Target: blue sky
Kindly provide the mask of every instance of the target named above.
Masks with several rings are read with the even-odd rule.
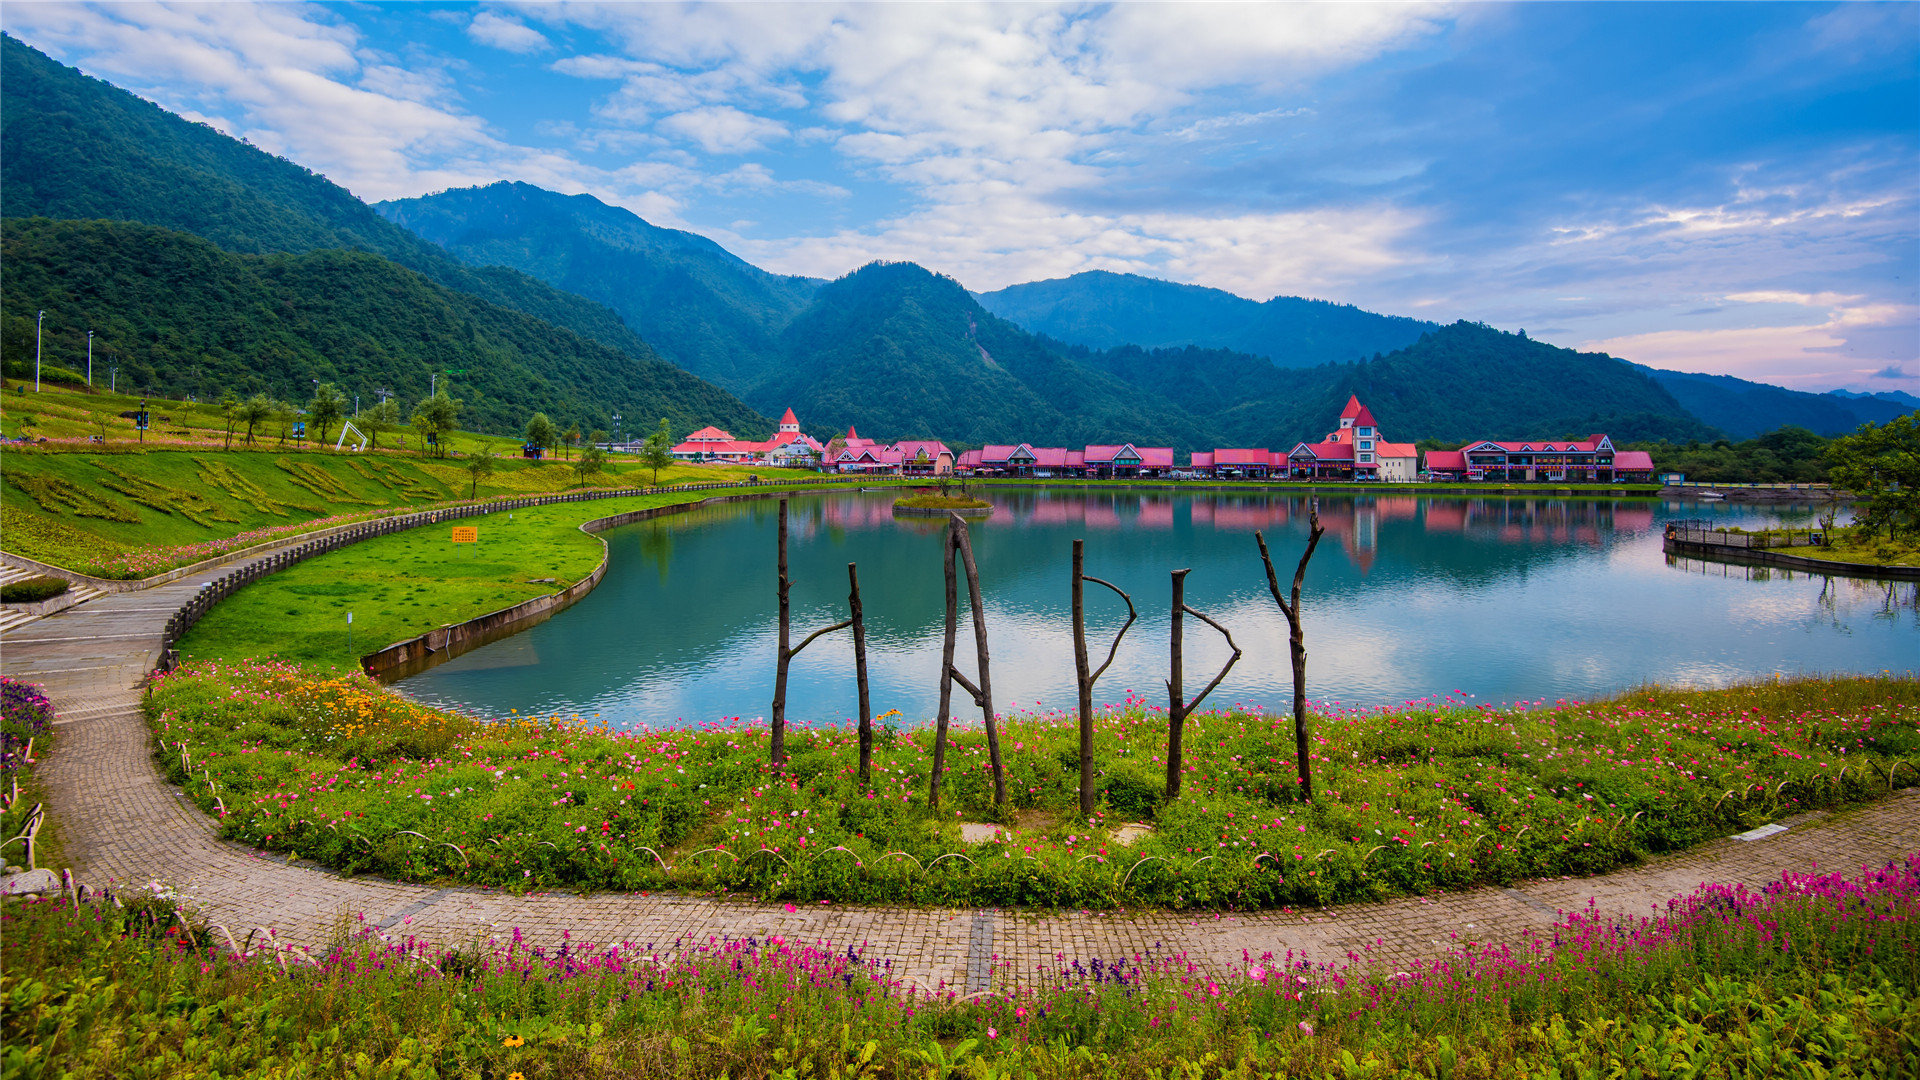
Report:
[[[834,277],[875,258],[914,260],[981,291],[1098,267],[1212,286],[1250,297],[1307,295],[1446,322],[1464,317],[1661,367],[1732,374],[1801,388],[1920,389],[1920,5],[1680,4],[1261,5],[85,4],[10,2],[0,25],[58,59],[320,171],[370,201],[507,179],[596,196],[663,225],[697,230],[768,270]]]

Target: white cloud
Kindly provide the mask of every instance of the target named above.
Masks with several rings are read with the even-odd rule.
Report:
[[[1727,375],[1791,386],[1823,388],[1874,376],[1884,368],[1884,358],[1859,350],[1848,334],[1865,329],[1911,327],[1920,316],[1920,306],[1880,302],[1862,302],[1863,297],[1830,293],[1807,294],[1777,289],[1728,294],[1727,301],[1763,305],[1783,304],[1826,309],[1827,318],[1817,323],[1736,327],[1701,330],[1663,330],[1587,342],[1581,346],[1659,368]]]
[[[658,126],[667,132],[697,143],[709,154],[741,154],[760,149],[787,136],[786,125],[726,106],[708,106],[670,115],[661,120]]]
[[[492,12],[480,12],[467,27],[468,36],[477,42],[506,51],[522,54],[528,54],[543,51],[551,47],[551,43],[538,31],[518,21],[506,18]]]

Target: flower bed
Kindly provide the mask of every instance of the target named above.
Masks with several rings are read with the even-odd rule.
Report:
[[[1101,806],[1091,818],[1076,813],[1076,722],[1063,713],[1007,719],[1002,735],[1011,806],[995,810],[982,732],[952,732],[944,806],[925,805],[932,733],[881,728],[870,788],[858,786],[854,733],[836,725],[791,730],[786,769],[769,766],[764,724],[737,721],[694,729],[619,734],[579,718],[514,718],[496,724],[415,705],[363,677],[246,663],[186,668],[155,683],[148,702],[163,771],[217,820],[225,837],[353,872],[524,889],[689,889],[748,892],[766,898],[971,905],[1278,907],[1420,892],[1542,875],[1594,873],[1809,808],[1854,803],[1920,779],[1920,684],[1904,678],[1807,680],[1701,692],[1640,691],[1611,702],[1488,708],[1420,702],[1396,711],[1336,712],[1316,720],[1316,802],[1297,802],[1290,719],[1247,710],[1203,716],[1188,729],[1184,797],[1162,802],[1164,716],[1138,698],[1103,712],[1095,742]],[[958,825],[995,816],[1010,826],[1004,841],[968,847]],[[1150,820],[1153,833],[1128,848],[1113,839],[1119,824]]]
[[[34,805],[39,801],[39,787],[33,776],[33,766],[52,749],[54,713],[51,704],[39,686],[0,675],[0,842],[12,842],[21,832]],[[9,844],[0,854],[13,864],[24,865],[27,860],[23,842]],[[37,857],[36,862],[43,864],[49,860]]]
[[[1793,875],[1762,889],[1706,885],[1651,919],[1574,913],[1526,947],[1459,950],[1395,973],[1256,956],[1234,971],[1205,971],[1181,956],[1130,955],[1073,964],[1015,986],[1003,968],[991,993],[921,992],[854,947],[780,939],[587,942],[529,948],[516,930],[454,950],[366,927],[315,953],[179,918],[167,902],[8,904],[0,917],[6,974],[0,976],[0,1038],[7,1076],[354,1075],[358,1076],[625,1077],[737,1076],[1314,1077],[1884,1077],[1911,1075],[1920,1035],[1920,856],[1859,875]]]

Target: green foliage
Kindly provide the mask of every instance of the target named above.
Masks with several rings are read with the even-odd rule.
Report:
[[[479,482],[492,476],[495,470],[495,456],[492,451],[482,448],[469,453],[464,465],[470,479],[469,499],[477,498],[477,490]]]
[[[1678,444],[1664,441],[1623,444],[1623,448],[1645,450],[1651,454],[1657,472],[1679,472],[1692,481],[1713,481],[1735,483],[1816,483],[1828,481],[1830,465],[1828,452],[1831,441],[1804,428],[1788,426],[1742,442],[1716,440],[1709,444],[1696,440]]]
[[[778,331],[802,308],[820,283],[811,279],[770,274],[740,260],[702,236],[653,226],[624,209],[606,206],[590,196],[566,196],[521,183],[503,182],[376,205],[380,213],[470,262],[510,266],[558,287],[604,303],[645,334],[648,342],[672,363],[738,393],[745,393],[781,363]],[[744,424],[733,430],[742,435],[768,429]]]
[[[311,427],[309,437],[315,446],[325,445],[329,442],[328,431],[343,418],[346,404],[344,396],[330,383],[323,382],[318,385],[307,410]]]
[[[35,576],[10,582],[0,586],[0,603],[36,603],[64,594],[70,587],[69,582],[62,578],[46,576]]]
[[[222,788],[226,837],[345,869],[419,880],[520,888],[691,889],[743,891],[774,899],[996,906],[1270,908],[1450,890],[1544,875],[1592,874],[1810,809],[1850,805],[1920,781],[1920,683],[1902,677],[1779,681],[1718,691],[1639,690],[1612,702],[1545,709],[1416,709],[1317,716],[1316,801],[1301,803],[1293,786],[1291,718],[1226,712],[1195,718],[1182,798],[1164,802],[1157,758],[1165,732],[1160,718],[1136,707],[1101,714],[1094,741],[1104,803],[1089,817],[1077,812],[1077,720],[1063,715],[1006,718],[1001,742],[1014,806],[994,810],[983,732],[952,731],[943,807],[925,804],[931,732],[906,732],[876,748],[872,786],[857,782],[853,733],[828,727],[790,731],[787,767],[767,765],[762,726],[620,733],[562,716],[480,724],[432,755],[410,756],[404,791],[338,743],[343,731],[380,740],[381,688],[369,681],[230,662],[174,674],[154,689],[149,706],[158,744],[185,743]],[[958,834],[963,819],[1008,825],[1004,840],[968,846]],[[1144,819],[1153,831],[1123,847],[1118,826]],[[312,699],[309,685],[345,687],[332,705]],[[403,829],[461,850],[412,845]],[[390,552],[384,562],[396,575],[414,572]],[[453,795],[421,801],[412,787]],[[369,843],[341,833],[350,821]],[[213,813],[211,792],[192,792]]]
[[[457,430],[459,411],[463,401],[453,398],[443,389],[433,396],[421,400],[410,418],[411,425],[423,442],[423,449],[430,449],[434,456],[443,457],[447,455],[449,436]]]
[[[1920,426],[1912,415],[1904,415],[1880,426],[1864,425],[1859,432],[1835,440],[1828,451],[1833,464],[1832,477],[1834,484],[1854,493],[1864,501],[1856,508],[1856,521],[1868,533],[1883,527],[1891,540],[1904,530],[1911,536],[1920,535]]]
[[[379,445],[379,438],[381,434],[399,427],[401,422],[399,403],[390,397],[382,400],[362,412],[361,416],[354,422],[369,436],[369,449],[377,449]]]
[[[574,467],[580,483],[585,484],[589,477],[599,473],[606,465],[606,453],[598,445],[587,447]]]
[[[528,421],[525,427],[525,436],[528,443],[535,448],[543,450],[553,448],[558,438],[557,429],[545,413],[536,411]]]
[[[33,312],[45,307],[50,322],[91,325],[126,351],[121,386],[171,386],[205,395],[222,388],[261,398],[310,393],[312,377],[372,398],[374,389],[415,387],[425,397],[431,373],[458,357],[469,373],[458,378],[472,427],[511,432],[535,408],[602,424],[618,409],[642,408],[686,422],[766,423],[729,395],[652,357],[636,358],[446,287],[373,254],[326,251],[297,255],[235,256],[190,235],[131,224],[7,218],[0,253],[0,338],[11,356],[24,333],[30,355]]]
[[[641,466],[651,469],[654,478],[653,483],[657,485],[659,471],[672,465],[675,459],[672,454],[673,441],[670,422],[667,418],[662,418],[657,429],[647,438],[639,455]]]

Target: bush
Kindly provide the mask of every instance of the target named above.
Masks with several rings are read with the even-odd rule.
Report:
[[[64,594],[70,587],[66,580],[49,576],[38,576],[0,586],[0,603],[36,603]]]

